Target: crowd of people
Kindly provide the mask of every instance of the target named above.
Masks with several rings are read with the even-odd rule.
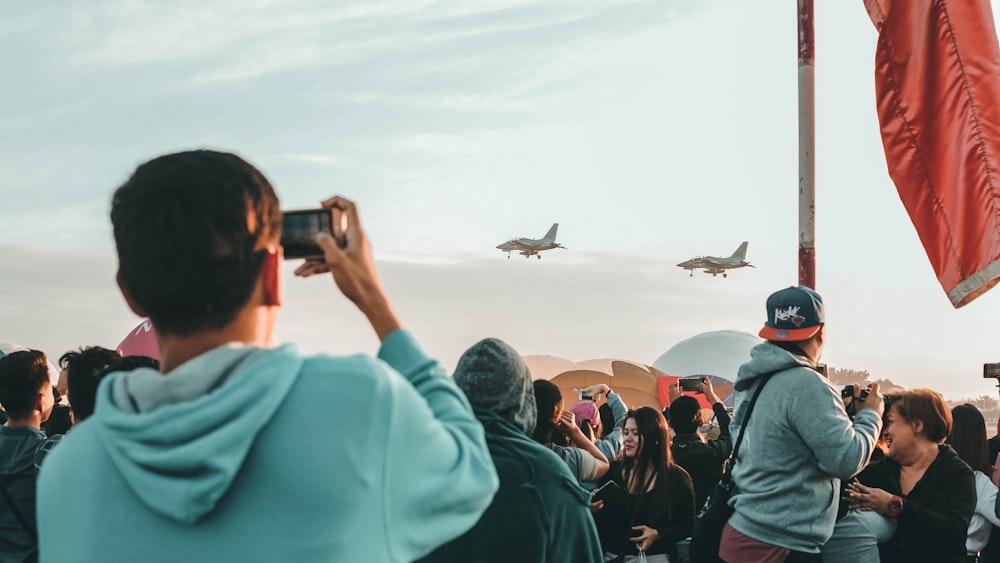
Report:
[[[330,274],[339,291],[360,309],[381,341],[378,357],[306,355],[290,344],[274,346],[271,336],[282,295],[281,210],[272,186],[256,168],[234,154],[202,150],[161,156],[141,165],[113,195],[111,216],[119,259],[118,286],[133,312],[150,318],[158,336],[159,358],[123,357],[113,350],[91,345],[61,355],[58,385],[51,384],[46,354],[34,349],[0,357],[0,398],[6,423],[0,427],[0,562],[234,561],[469,562],[678,562],[691,560],[686,548],[719,479],[730,474],[736,488],[728,502],[733,511],[709,560],[732,563],[1000,561],[996,455],[1000,439],[987,440],[985,420],[972,404],[948,409],[939,393],[922,388],[884,397],[876,384],[838,389],[820,371],[826,324],[821,296],[805,286],[783,289],[768,297],[762,339],[735,378],[735,408],[731,415],[706,376],[697,391],[712,405],[711,416],[674,383],[666,409],[633,408],[604,383],[581,389],[578,401],[566,401],[557,385],[533,378],[519,353],[504,341],[489,337],[468,348],[450,375],[402,325],[382,287],[356,204],[336,196],[321,205],[347,218],[344,242],[318,232],[323,257],[304,261],[294,272],[301,277]],[[704,431],[713,418],[718,430],[709,440]]]

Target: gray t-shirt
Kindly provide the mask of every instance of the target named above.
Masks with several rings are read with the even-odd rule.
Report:
[[[565,462],[578,482],[595,480],[598,475],[598,468],[597,461],[590,453],[579,448],[573,447],[560,446],[551,443],[546,445]]]

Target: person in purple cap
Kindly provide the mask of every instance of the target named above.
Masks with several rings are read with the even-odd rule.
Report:
[[[602,383],[589,386],[580,390],[582,397],[593,397],[589,400],[580,400],[570,408],[581,431],[590,439],[606,458],[609,462],[620,457],[622,446],[621,426],[629,409],[619,394],[614,392],[607,384]],[[610,429],[604,429],[600,411],[595,398],[603,394],[606,398],[606,403],[611,410],[613,419]]]
[[[729,502],[734,511],[723,531],[719,557],[729,563],[754,561],[760,563],[821,561],[820,548],[832,535],[838,510],[840,483],[866,467],[882,427],[883,400],[876,384],[872,384],[865,399],[858,393],[859,409],[853,420],[847,414],[839,391],[817,369],[825,345],[825,316],[821,297],[812,289],[802,286],[783,289],[769,296],[766,303],[767,320],[759,335],[766,340],[752,349],[750,361],[740,367],[735,385],[735,408],[731,429],[735,444],[745,432],[732,473],[737,488]],[[747,421],[747,412],[757,391],[761,390],[751,417]]]

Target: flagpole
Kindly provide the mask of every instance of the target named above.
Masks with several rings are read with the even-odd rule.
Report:
[[[816,289],[815,265],[815,110],[813,0],[797,0],[798,6],[798,100],[799,120],[799,271],[798,276],[799,284]]]

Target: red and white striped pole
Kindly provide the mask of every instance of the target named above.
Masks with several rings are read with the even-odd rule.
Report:
[[[815,107],[813,0],[798,0],[798,99],[799,121],[799,270],[798,277],[800,285],[816,289],[815,266]]]

